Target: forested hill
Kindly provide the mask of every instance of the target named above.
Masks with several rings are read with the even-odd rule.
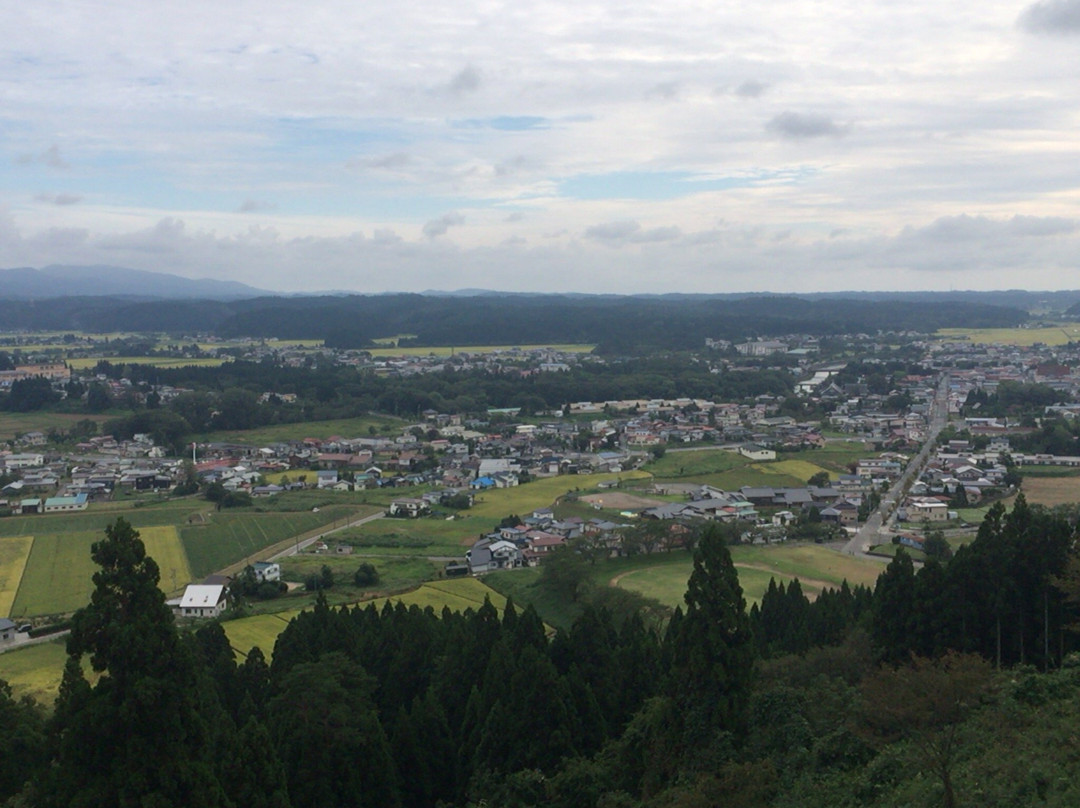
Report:
[[[106,297],[76,297],[34,302],[0,301],[0,327],[6,330],[157,331],[298,339],[324,339],[337,347],[359,347],[376,338],[410,333],[418,345],[517,344],[556,342],[596,343],[611,351],[652,348],[699,348],[706,337],[734,340],[792,333],[819,335],[904,330],[930,332],[942,327],[1011,327],[1027,321],[1028,315],[1020,309],[952,300],[946,294],[935,300],[906,301],[902,300],[806,299],[795,296],[748,296],[743,298],[703,296],[640,297],[612,296],[490,295],[471,297],[444,297],[400,294],[373,296],[264,297],[235,301],[172,301],[142,302]]]

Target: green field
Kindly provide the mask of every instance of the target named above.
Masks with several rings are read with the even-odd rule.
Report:
[[[816,544],[791,543],[771,546],[735,546],[730,549],[748,605],[760,601],[772,578],[784,581],[799,578],[803,591],[813,598],[825,588],[838,588],[845,579],[852,585],[861,584],[873,587],[885,564],[879,562],[852,557]],[[616,586],[637,592],[672,608],[682,604],[692,566],[692,554],[680,550],[671,552],[642,555],[598,563],[590,570],[590,577],[595,587]],[[483,579],[505,595],[512,596],[518,605],[532,604],[547,623],[567,628],[581,613],[582,605],[554,595],[539,584],[542,567],[488,573]]]
[[[863,457],[876,456],[875,452],[865,449],[861,443],[829,442],[824,448],[781,453],[776,461],[754,462],[733,451],[722,449],[707,449],[691,451],[670,451],[644,468],[659,482],[681,482],[711,485],[724,490],[737,490],[744,486],[800,487],[814,474],[825,470],[834,478],[839,474],[848,473],[848,465]]]
[[[387,593],[417,586],[434,578],[437,573],[436,565],[424,558],[410,557],[387,557],[371,558],[353,555],[319,554],[305,553],[280,559],[283,581],[304,582],[309,576],[318,575],[324,565],[329,567],[334,574],[335,582],[332,592],[336,599],[359,599],[377,592]],[[380,582],[369,591],[356,588],[352,583],[353,575],[360,565],[365,562],[373,563],[380,576]]]
[[[1058,326],[1034,328],[941,329],[935,335],[946,340],[964,339],[977,344],[986,344],[1028,346],[1041,343],[1051,346],[1058,346],[1080,340],[1080,325],[1073,323],[1063,323]]]
[[[94,368],[103,359],[114,365],[146,365],[165,368],[188,367],[219,367],[232,359],[208,357],[204,358],[165,357],[135,356],[131,357],[117,356],[108,356],[104,357],[80,357],[67,360],[67,364],[74,370],[82,370]]]
[[[428,518],[410,519],[388,518],[376,520],[335,534],[335,539],[355,546],[360,553],[371,554],[442,556],[463,556],[465,551],[477,537],[494,529],[498,519],[470,516],[470,511],[464,511],[460,517],[450,521],[440,518]]]
[[[100,424],[113,416],[80,414],[39,412],[25,413],[0,413],[0,439],[9,440],[28,432],[38,431],[46,433],[53,429],[64,431],[70,430],[74,425],[83,420],[91,420]]]
[[[471,353],[475,354],[501,352],[508,351],[514,348],[518,348],[522,350],[541,349],[550,349],[566,353],[589,353],[595,348],[595,344],[542,344],[544,345],[460,346],[400,347],[374,348],[370,350],[372,357],[403,356],[423,357],[427,356],[448,357],[458,353]]]
[[[97,569],[90,556],[92,544],[103,537],[99,532],[42,533],[36,535],[12,609],[12,615],[21,618],[32,616],[61,614],[71,612],[87,604],[93,590],[92,575]]]
[[[33,543],[33,536],[22,536],[0,540],[0,616],[10,616],[14,602]]]
[[[540,479],[508,489],[490,489],[478,494],[474,506],[466,512],[471,517],[483,517],[497,521],[510,514],[526,515],[539,508],[549,507],[559,498],[568,493],[582,493],[593,491],[600,482],[619,480],[625,482],[646,479],[650,476],[640,470],[619,473],[568,475]]]
[[[205,434],[198,438],[202,441],[219,441],[243,443],[251,445],[262,445],[270,443],[316,438],[321,440],[336,436],[345,437],[365,437],[371,434],[386,436],[398,435],[407,422],[390,416],[375,415],[354,418],[323,421],[308,421],[270,426],[249,430],[222,431]]]
[[[160,588],[168,594],[179,594],[188,582],[194,580],[182,542],[175,526],[140,527],[139,532],[147,553],[157,563],[160,574]]]
[[[271,545],[342,521],[355,510],[347,505],[336,505],[320,509],[317,513],[302,511],[284,513],[216,512],[207,523],[186,525],[180,528],[180,534],[194,578],[199,578],[256,554]]]
[[[881,564],[844,555],[819,545],[792,543],[770,546],[735,546],[730,548],[748,604],[760,601],[772,577],[785,581],[798,578],[806,595],[814,597],[825,588],[838,587],[846,579],[850,585],[865,584],[872,587],[883,568]],[[614,561],[603,574],[608,583],[632,590],[670,606],[682,604],[692,564],[690,553],[676,552]]]
[[[64,667],[67,660],[65,640],[59,640],[32,645],[0,654],[0,678],[8,682],[12,689],[12,695],[17,699],[26,696],[51,709],[57,695]],[[88,677],[92,683],[96,678],[88,669]],[[84,668],[88,668],[88,663],[84,661]]]

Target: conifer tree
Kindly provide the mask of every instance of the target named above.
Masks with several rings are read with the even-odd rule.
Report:
[[[92,545],[92,557],[100,568],[93,578],[95,587],[90,604],[76,613],[68,641],[69,665],[64,677],[67,685],[58,704],[57,761],[43,781],[38,804],[45,807],[153,805],[157,808],[224,805],[226,801],[211,758],[216,739],[197,708],[198,678],[193,653],[180,641],[163,593],[158,588],[159,570],[131,525],[121,518],[105,529],[106,538]],[[101,675],[92,690],[73,673],[81,657],[89,654],[92,667]]]
[[[754,651],[745,601],[735,568],[720,531],[712,526],[704,531],[695,551],[693,568],[685,597],[686,611],[680,622],[670,630],[677,632],[671,642],[670,692],[682,716],[685,750],[706,756],[723,755],[723,748],[731,742],[738,743],[745,733],[746,709],[750,692]]]

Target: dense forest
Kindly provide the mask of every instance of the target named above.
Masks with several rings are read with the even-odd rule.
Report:
[[[331,347],[365,347],[372,339],[409,334],[415,344],[429,346],[570,343],[593,343],[604,353],[636,353],[656,349],[700,349],[707,337],[740,341],[753,337],[794,333],[817,335],[895,331],[931,332],[943,327],[1014,327],[1029,319],[1022,309],[946,299],[924,300],[811,299],[794,296],[692,296],[648,297],[535,295],[485,295],[473,297],[447,297],[401,294],[376,296],[270,297],[225,302],[181,300],[144,302],[104,297],[59,298],[46,301],[0,301],[0,319],[9,330],[73,330],[103,333],[121,331],[216,334],[225,337],[275,337],[283,339],[324,339]]]
[[[697,539],[684,605],[664,625],[590,606],[572,626],[551,635],[533,608],[496,610],[490,603],[464,613],[394,606],[317,607],[294,618],[278,639],[270,664],[257,648],[239,663],[218,623],[179,633],[157,587],[158,570],[131,526],[119,519],[92,549],[99,570],[91,603],[76,615],[68,645],[69,659],[55,711],[46,719],[37,707],[0,691],[5,768],[0,797],[31,806],[465,806],[638,808],[727,806],[1076,805],[1080,794],[1074,727],[1080,712],[1080,666],[1074,653],[1080,567],[1073,549],[1077,515],[1028,506],[1020,497],[1011,513],[996,505],[974,542],[945,563],[926,563],[920,570],[900,551],[872,591],[844,586],[810,601],[797,582],[774,586],[749,613],[721,529],[707,527]],[[84,674],[84,660],[100,675],[93,684]]]

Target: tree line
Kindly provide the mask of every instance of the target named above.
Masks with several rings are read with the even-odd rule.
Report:
[[[1,796],[25,805],[284,806],[536,806],[658,808],[715,805],[742,806],[960,804],[968,791],[999,795],[997,804],[1020,805],[1025,787],[1054,798],[1038,803],[1066,805],[1076,790],[1065,773],[1043,782],[987,772],[985,763],[1019,755],[1049,756],[1080,711],[1080,667],[1073,664],[1080,567],[1073,550],[1077,515],[1027,505],[1020,497],[1010,513],[995,505],[974,542],[944,564],[929,560],[919,571],[901,551],[873,588],[841,586],[810,600],[797,581],[773,585],[749,611],[721,530],[708,526],[697,541],[684,603],[663,626],[587,604],[579,620],[552,635],[535,609],[507,603],[502,614],[489,602],[461,613],[395,605],[317,606],[293,619],[277,640],[271,662],[256,648],[240,662],[218,623],[178,632],[158,587],[158,570],[130,525],[119,519],[92,549],[98,571],[91,603],[73,621],[68,661],[55,710],[49,720],[0,689],[0,710],[16,729],[0,733],[0,747],[25,767],[0,779]],[[86,660],[99,676],[92,683],[83,672]],[[1021,727],[1016,736],[994,734],[1002,727]]]

